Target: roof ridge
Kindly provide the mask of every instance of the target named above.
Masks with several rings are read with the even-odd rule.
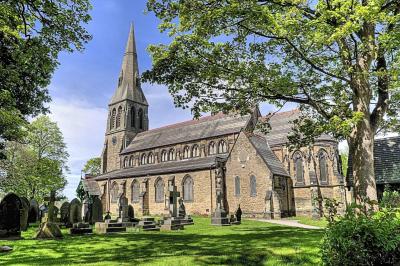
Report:
[[[187,120],[175,123],[148,130],[149,131],[140,132],[142,133],[155,132],[159,130],[164,130],[169,128],[173,128],[179,126],[183,126],[187,124],[188,125],[200,123],[206,121],[210,121],[211,119],[212,118],[217,119],[229,116],[220,112],[214,115],[209,115],[198,118],[200,119],[195,119]]]

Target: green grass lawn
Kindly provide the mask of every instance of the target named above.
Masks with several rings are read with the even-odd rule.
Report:
[[[0,241],[0,245],[8,245],[13,247],[15,251],[5,254],[0,254],[0,265],[139,265],[279,265],[314,265],[320,262],[318,247],[323,234],[323,230],[307,230],[287,227],[256,221],[243,221],[242,225],[226,227],[210,226],[210,218],[195,218],[195,225],[185,227],[184,231],[126,233],[103,235],[69,236],[64,229],[65,237],[61,240],[32,240],[36,229],[32,228],[27,232],[23,233],[24,240],[14,241]]]
[[[328,224],[327,220],[324,218],[322,218],[318,220],[313,219],[309,217],[300,216],[296,216],[296,217],[285,218],[287,219],[294,220],[298,220],[298,222],[302,224],[315,226],[323,228],[325,228]]]

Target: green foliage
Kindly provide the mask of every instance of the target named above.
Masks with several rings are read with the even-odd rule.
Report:
[[[400,262],[400,212],[388,209],[383,209],[379,211],[375,211],[372,209],[365,209],[369,204],[363,205],[353,205],[349,207],[343,217],[337,217],[334,219],[330,219],[323,241],[321,248],[322,254],[322,260],[325,265],[394,265]]]
[[[342,169],[343,176],[345,177],[347,176],[348,164],[348,151],[346,152],[341,152],[340,156]]]
[[[22,128],[27,124],[26,120],[27,116],[34,116],[48,111],[44,104],[50,101],[47,87],[50,82],[52,74],[58,64],[58,54],[63,51],[83,50],[84,44],[92,38],[82,26],[90,20],[88,13],[91,7],[88,0],[71,0],[67,1],[61,0],[37,0],[33,1],[21,0],[6,0],[0,2],[0,88],[0,140],[20,140],[23,136]],[[4,141],[0,150],[0,155],[4,156]]]
[[[386,186],[381,200],[380,202],[380,206],[384,208],[400,208],[400,192],[395,190],[392,190],[390,187]]]
[[[82,201],[81,202],[86,198],[86,192],[84,190],[82,181],[81,179],[76,190],[76,194],[77,198],[78,198]]]
[[[142,75],[145,81],[167,85],[177,107],[190,108],[196,118],[203,112],[227,111],[238,111],[242,114],[251,112],[253,107],[265,102],[281,107],[289,102],[298,104],[304,115],[295,124],[297,136],[290,137],[296,145],[303,146],[313,142],[323,131],[341,140],[346,139],[359,160],[353,160],[354,179],[359,186],[354,189],[357,200],[371,192],[369,179],[375,178],[369,162],[373,156],[372,146],[364,145],[363,139],[372,139],[378,130],[399,128],[400,96],[400,5],[399,1],[387,0],[356,1],[352,0],[317,0],[313,1],[299,0],[193,0],[189,1],[173,0],[148,0],[147,9],[160,19],[160,30],[168,33],[172,40],[169,44],[150,45],[148,49],[153,59],[153,68]]]
[[[35,198],[40,201],[54,190],[59,191],[64,188],[66,184],[65,173],[68,169],[66,165],[68,156],[62,134],[56,123],[51,121],[47,116],[41,116],[36,119],[26,128],[24,144],[10,141],[6,143],[6,152],[7,158],[0,161],[0,168],[5,170],[5,177],[0,182],[0,189],[4,192],[14,192],[22,196],[29,198]]]
[[[100,157],[96,157],[88,160],[84,166],[83,171],[84,173],[89,175],[94,176],[100,175],[101,169],[101,159]]]

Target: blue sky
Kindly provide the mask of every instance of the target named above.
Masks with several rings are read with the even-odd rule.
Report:
[[[167,36],[158,31],[158,21],[153,14],[144,14],[146,0],[93,0],[92,20],[87,27],[88,31],[93,35],[93,40],[87,44],[84,53],[60,54],[60,65],[54,75],[49,89],[53,100],[50,106],[51,118],[57,122],[63,133],[70,154],[69,165],[71,171],[68,175],[68,185],[63,193],[70,199],[75,198],[75,190],[79,181],[82,167],[89,158],[100,156],[103,145],[107,113],[107,105],[115,89],[131,22],[134,22],[140,72],[151,68],[151,60],[145,48],[151,44],[166,43],[170,41]],[[149,103],[149,113],[150,129],[192,118],[189,110],[176,109],[170,96],[165,86],[157,85],[141,84]],[[274,109],[268,105],[263,105],[261,109],[263,114]]]

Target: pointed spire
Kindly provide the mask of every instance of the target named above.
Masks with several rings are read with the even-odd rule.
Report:
[[[133,23],[131,23],[129,35],[124,55],[120,74],[118,80],[118,86],[110,102],[112,104],[126,99],[145,104],[147,105],[147,101],[141,89],[139,79],[139,73],[137,57],[135,37],[134,31],[134,27]]]

